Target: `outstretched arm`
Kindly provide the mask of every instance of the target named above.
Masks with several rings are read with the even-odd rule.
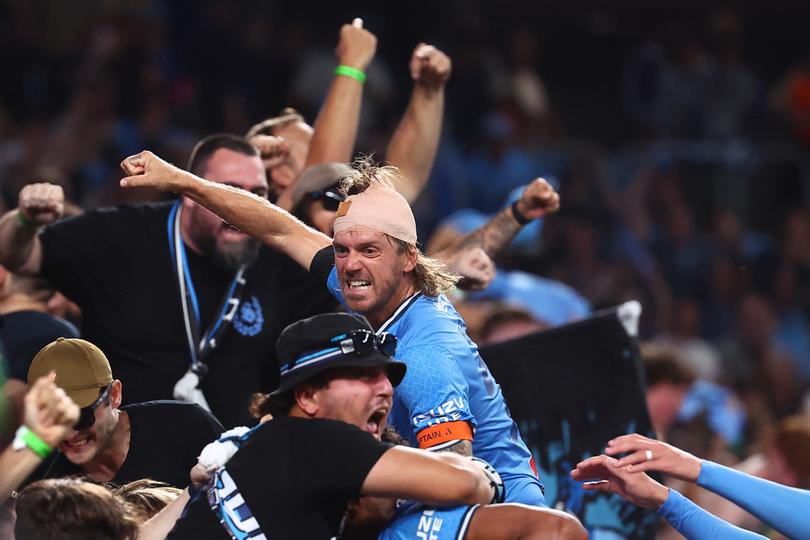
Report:
[[[576,480],[586,482],[582,487],[586,490],[594,490],[617,494],[623,498],[641,507],[657,510],[658,514],[665,519],[679,532],[690,540],[711,540],[719,538],[734,540],[749,540],[765,538],[760,535],[734,526],[712,515],[678,493],[662,485],[643,473],[635,473],[617,464],[617,460],[609,456],[601,455],[580,462],[570,475]]]
[[[783,534],[791,538],[810,538],[810,522],[803,513],[794,511],[798,508],[810,508],[810,491],[793,488],[748,475],[739,471],[700,459],[671,445],[636,434],[630,434],[611,440],[605,453],[613,454],[630,453],[618,461],[618,465],[627,467],[630,472],[659,471],[687,481],[693,482],[733,502]]]
[[[148,150],[127,158],[120,165],[127,175],[120,183],[122,188],[150,187],[164,191],[175,192],[187,197],[215,213],[228,223],[271,247],[288,255],[306,269],[310,267],[313,258],[319,250],[331,244],[331,240],[325,235],[307,226],[291,215],[266,200],[241,189],[205,180],[164,161]]]
[[[409,64],[414,86],[408,106],[390,141],[386,154],[387,161],[401,169],[407,182],[397,186],[397,190],[411,203],[415,201],[427,183],[437,151],[441,134],[445,95],[444,89],[452,68],[450,58],[445,54],[431,45],[419,42],[414,51]]]
[[[545,180],[538,177],[529,184],[516,204],[504,209],[484,225],[471,233],[464,239],[458,249],[477,247],[481,248],[490,258],[494,259],[502,249],[506,247],[525,224],[557,211],[560,204],[559,196],[552,186]],[[514,214],[516,207],[518,215]]]
[[[343,75],[335,75],[314,125],[314,131],[306,161],[306,166],[332,162],[351,162],[357,135],[362,99],[363,83],[354,78]],[[346,66],[364,72],[376,53],[376,37],[362,27],[362,19],[356,18],[351,25],[345,23],[341,29],[336,55],[341,66]]]

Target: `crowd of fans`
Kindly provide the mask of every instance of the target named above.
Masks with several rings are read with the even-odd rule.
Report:
[[[453,267],[473,283],[450,295],[473,340],[481,346],[580,319],[593,311],[637,298],[643,306],[640,330],[646,373],[648,411],[658,437],[702,458],[789,486],[810,490],[810,171],[807,160],[810,69],[807,53],[797,50],[778,73],[753,61],[746,48],[747,17],[727,8],[711,10],[698,30],[670,19],[657,24],[656,33],[626,46],[612,91],[597,103],[621,111],[617,140],[582,122],[554,76],[543,72],[545,52],[538,32],[523,24],[501,35],[483,7],[470,8],[450,24],[424,23],[439,49],[431,49],[431,58],[452,58],[452,69],[432,66],[442,93],[444,123],[429,183],[407,188],[424,252],[440,256],[475,248],[473,276]],[[296,10],[225,2],[193,4],[145,1],[123,6],[89,3],[68,9],[54,4],[42,19],[38,2],[0,5],[0,54],[8,74],[0,84],[0,211],[12,212],[25,185],[45,182],[63,187],[65,217],[111,204],[169,200],[158,190],[119,190],[119,178],[143,171],[118,169],[121,159],[147,149],[170,163],[185,165],[198,139],[215,131],[246,135],[265,159],[271,195],[299,218],[331,237],[332,215],[322,227],[310,205],[311,193],[326,201],[345,169],[303,170],[309,145],[322,151],[327,117],[322,106],[333,80],[336,41],[339,59],[350,41],[325,17],[315,22]],[[355,150],[375,153],[409,173],[415,170],[395,145],[417,102],[409,91],[421,57],[407,19],[388,35],[374,29],[391,23],[374,14],[365,21],[380,43],[365,71]],[[50,279],[62,292],[81,291],[83,299],[63,297],[46,282],[0,268],[0,311],[44,311],[59,318],[6,320],[2,338],[16,351],[12,328],[42,324],[44,335],[82,336],[89,319],[96,334],[103,316],[78,309],[92,285]],[[110,501],[131,517],[113,535],[135,537],[138,525],[179,493],[166,487],[127,484]],[[726,521],[763,533],[772,530],[745,510],[675,477],[669,484]],[[309,294],[309,288],[292,279],[281,285],[291,318],[274,320],[262,347],[270,349],[284,324],[319,311],[333,299],[311,296],[309,305],[295,305],[295,293]],[[269,391],[278,378],[257,370],[227,413],[222,395],[208,394],[213,409],[227,429],[241,422],[251,390]],[[524,219],[533,187],[525,188],[537,175],[547,178],[563,203],[553,218]],[[41,506],[70,489],[101,502],[109,493],[71,481],[42,484],[17,504]],[[475,232],[510,215],[524,228],[507,247]],[[12,371],[5,387],[10,420],[24,413],[25,379]],[[42,275],[53,277],[70,248],[47,248]],[[616,20],[599,13],[588,22],[594,34],[609,32]],[[213,149],[188,169],[202,177],[216,162]],[[222,292],[202,292],[203,310],[215,311]],[[277,153],[287,153],[291,179],[281,176]],[[113,410],[122,402],[120,384],[111,387]],[[606,112],[588,120],[601,125],[616,119]],[[154,232],[165,243],[165,220]],[[163,382],[172,387],[186,367]],[[67,238],[49,235],[51,247]],[[106,350],[119,337],[97,344]],[[268,116],[284,121],[260,124]],[[299,135],[278,130],[301,128]],[[350,161],[349,155],[324,161]]]

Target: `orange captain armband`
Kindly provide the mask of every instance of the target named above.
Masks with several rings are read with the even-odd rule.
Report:
[[[452,422],[440,423],[421,430],[416,437],[420,448],[427,449],[445,443],[453,441],[466,440],[473,441],[473,430],[469,423],[465,421],[454,421]]]

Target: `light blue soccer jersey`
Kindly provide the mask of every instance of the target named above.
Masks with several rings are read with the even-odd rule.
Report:
[[[487,461],[498,471],[506,487],[506,501],[546,507],[541,485],[535,473],[531,454],[520,436],[517,426],[511,417],[500,388],[480,356],[477,347],[467,336],[465,324],[446,296],[429,297],[418,293],[405,301],[377,331],[391,333],[398,339],[395,358],[407,364],[407,375],[396,389],[389,422],[401,435],[422,448],[441,449],[461,437],[468,425],[474,429],[473,454]],[[328,279],[329,290],[343,303],[337,273],[333,267]]]
[[[409,511],[398,515],[384,531],[379,535],[378,540],[464,540],[472,518],[479,505],[463,506],[444,508],[435,508],[418,505]]]

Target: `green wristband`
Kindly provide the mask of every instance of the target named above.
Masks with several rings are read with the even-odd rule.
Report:
[[[335,70],[335,75],[339,75],[349,77],[354,79],[358,81],[362,84],[366,81],[366,74],[362,71],[358,69],[348,66],[344,65],[339,65]]]
[[[35,230],[38,227],[33,223],[18,209],[17,212],[17,219],[24,227]]]
[[[31,430],[25,426],[21,426],[18,432],[18,435],[29,449],[30,449],[41,458],[47,458],[52,453],[53,449]]]

